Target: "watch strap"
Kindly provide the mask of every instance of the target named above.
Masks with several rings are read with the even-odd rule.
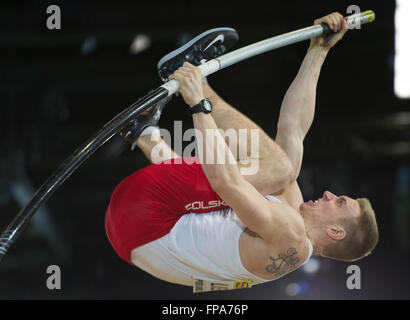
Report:
[[[203,111],[202,106],[200,103],[198,104],[197,104],[189,109],[190,114],[193,114],[198,113]]]

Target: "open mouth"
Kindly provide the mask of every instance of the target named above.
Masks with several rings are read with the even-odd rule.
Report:
[[[312,207],[316,207],[319,202],[322,198],[316,200],[315,201],[311,200],[307,202],[308,205]]]
[[[309,200],[307,204],[312,207],[315,207],[316,201],[315,202],[311,200],[310,201]]]

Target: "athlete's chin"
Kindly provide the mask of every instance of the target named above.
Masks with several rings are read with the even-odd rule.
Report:
[[[301,213],[306,212],[306,209],[310,206],[305,202],[304,202],[300,205],[299,210]]]
[[[302,203],[299,208],[299,211],[302,217],[305,218],[311,215],[311,206],[307,203]]]

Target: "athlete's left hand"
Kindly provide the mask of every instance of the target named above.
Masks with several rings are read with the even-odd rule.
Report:
[[[200,68],[196,67],[188,62],[184,62],[183,66],[177,69],[169,78],[170,80],[174,79],[178,80],[180,85],[179,90],[185,102],[191,107],[199,103],[204,98],[202,84],[202,79],[201,72]]]
[[[317,47],[321,47],[329,51],[336,43],[342,39],[344,35],[348,30],[348,26],[346,21],[342,15],[338,11],[333,13],[326,16],[315,20],[314,23],[315,25],[324,22],[328,24],[330,28],[334,33],[329,35],[325,37],[321,36],[322,37],[316,37],[311,39],[310,48]]]

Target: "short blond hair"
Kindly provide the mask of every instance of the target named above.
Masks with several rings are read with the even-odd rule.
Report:
[[[370,254],[378,243],[379,237],[378,229],[374,211],[368,198],[359,198],[357,199],[360,209],[359,217],[353,219],[343,218],[339,221],[342,225],[346,233],[346,237],[342,240],[338,241],[336,240],[324,247],[322,255],[326,257],[338,260],[350,262],[364,258]]]

